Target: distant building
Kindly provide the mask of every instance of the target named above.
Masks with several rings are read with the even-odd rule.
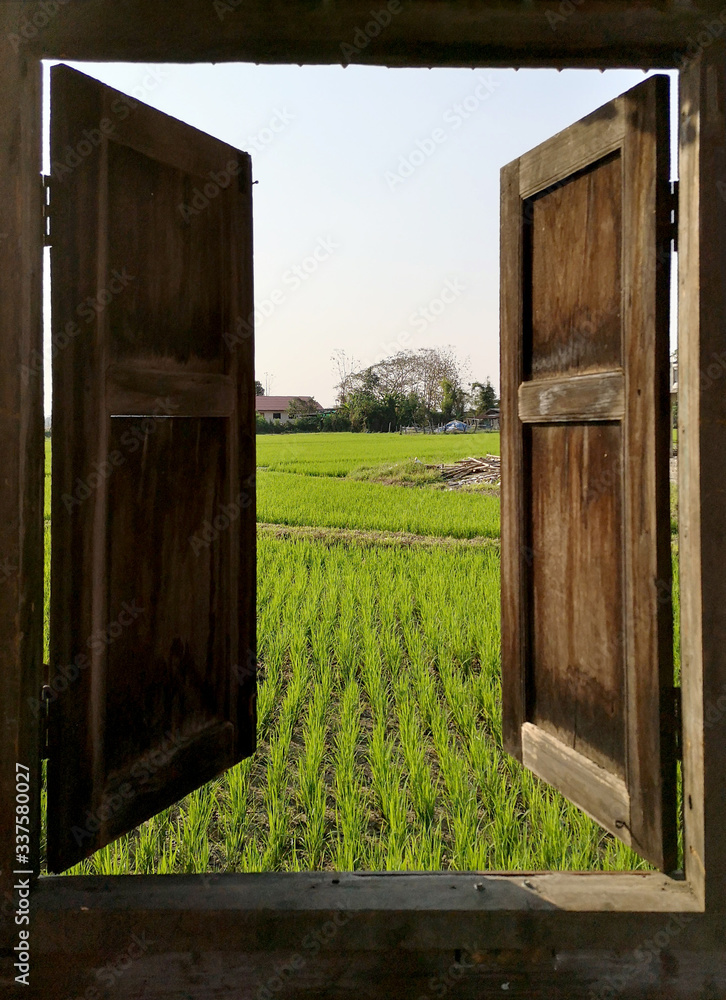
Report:
[[[479,425],[480,429],[492,431],[500,431],[500,409],[490,409],[484,414],[478,415]]]
[[[262,416],[268,422],[288,423],[289,419],[288,409],[291,401],[306,406],[310,412],[320,412],[324,409],[310,396],[256,396],[256,412]]]

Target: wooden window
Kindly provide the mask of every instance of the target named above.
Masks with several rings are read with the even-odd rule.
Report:
[[[670,217],[668,77],[656,75],[505,167],[502,172],[502,574],[504,733],[506,749],[650,861],[668,872],[676,867],[676,792],[668,462]]]
[[[46,994],[86,995],[106,962],[125,960],[113,990],[117,997],[228,996],[231,981],[251,993],[267,983],[271,969],[304,967],[286,989],[290,996],[318,991],[339,998],[375,987],[389,995],[427,992],[462,972],[458,994],[473,998],[506,986],[522,995],[643,997],[644,991],[693,998],[724,992],[723,901],[726,896],[726,757],[722,730],[726,684],[726,591],[723,483],[726,479],[726,427],[718,359],[723,352],[726,201],[719,193],[726,184],[726,46],[711,31],[720,6],[619,0],[579,7],[551,30],[545,7],[501,0],[444,6],[417,0],[359,58],[382,65],[457,65],[646,68],[680,65],[679,378],[679,471],[685,881],[652,873],[588,873],[398,875],[334,878],[303,873],[149,878],[44,878],[32,891],[33,987]],[[0,413],[3,483],[0,498],[4,584],[0,591],[1,697],[0,776],[6,808],[0,810],[0,939],[8,984],[18,928],[14,925],[12,779],[16,762],[29,763],[39,790],[38,720],[28,703],[37,699],[42,666],[42,383],[21,373],[42,346],[41,308],[40,58],[179,61],[339,62],[341,38],[354,38],[362,14],[355,4],[342,5],[329,15],[302,3],[291,3],[284,16],[257,0],[217,18],[194,2],[172,5],[98,0],[92,4],[67,4],[40,29],[27,18],[26,4],[3,4],[0,19],[9,45],[0,66],[0,185],[4,215],[0,246],[0,334],[4,364]],[[153,947],[130,966],[126,960],[133,934],[152,927]],[[38,792],[31,817],[34,869],[38,858]],[[451,966],[459,948],[473,965]],[[345,929],[330,941],[331,922]]]
[[[54,329],[68,331],[68,345],[53,362],[53,432],[51,674],[67,670],[68,686],[50,706],[48,785],[48,861],[51,871],[64,870],[250,754],[255,746],[255,404],[252,336],[251,169],[249,156],[62,65],[52,70],[51,160],[53,165],[52,305]]]

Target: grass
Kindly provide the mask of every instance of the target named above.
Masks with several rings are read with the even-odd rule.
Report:
[[[423,463],[450,462],[473,455],[499,454],[499,433],[481,433],[458,435],[417,435],[340,433],[259,435],[257,439],[257,467],[271,471],[296,473],[312,476],[344,477],[355,470],[371,469],[389,463],[407,462],[416,457]]]
[[[648,867],[636,855],[503,752],[501,734],[498,513],[497,497],[379,482],[383,468],[397,484],[425,443],[431,462],[499,450],[483,437],[448,438],[359,435],[295,435],[271,458],[282,437],[259,439],[260,461],[297,471],[262,471],[259,480],[258,607],[260,673],[258,689],[258,750],[254,755],[82,863],[72,873],[152,873],[223,871],[515,869],[626,870]]]
[[[383,549],[314,541],[286,541],[262,537],[259,546],[259,614],[262,673],[259,702],[259,750],[252,757],[76,868],[75,872],[235,871],[335,869],[404,870],[543,868],[642,868],[634,855],[503,753],[500,728],[498,550],[473,546]]]
[[[403,531],[415,534],[461,538],[499,537],[499,500],[490,495],[427,490],[342,479],[277,472],[258,472],[257,481],[258,518],[265,523],[327,527],[354,527],[367,530]]]

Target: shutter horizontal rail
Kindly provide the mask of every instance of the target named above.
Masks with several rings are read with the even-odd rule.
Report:
[[[584,422],[589,421],[614,421],[623,419],[625,391],[623,371],[610,372],[524,382],[519,386],[519,418],[524,423],[542,423],[556,421]]]
[[[629,833],[630,813],[630,796],[625,782],[532,723],[523,723],[522,728],[522,764],[540,778],[557,787],[567,787],[567,797],[610,832],[630,846],[631,840]]]
[[[107,413],[115,416],[158,415],[196,417],[228,417],[234,412],[236,404],[236,385],[230,376],[218,373],[178,372],[143,370],[130,366],[112,365],[106,371],[106,397]]]

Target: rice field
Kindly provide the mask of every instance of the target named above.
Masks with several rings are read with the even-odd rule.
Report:
[[[499,433],[479,433],[449,436],[428,434],[408,435],[386,434],[340,433],[261,435],[257,436],[257,460],[259,468],[272,471],[298,473],[310,476],[324,476],[343,477],[355,470],[372,468],[386,462],[402,462],[415,457],[423,463],[450,462],[476,454],[499,454]]]
[[[638,869],[648,865],[504,753],[501,746],[498,503],[497,496],[355,481],[355,471],[421,456],[423,436],[371,435],[294,435],[258,439],[258,464],[289,470],[261,472],[259,487],[258,587],[259,677],[257,753],[72,870],[74,874],[321,870]],[[433,462],[496,449],[471,448],[476,438],[425,438]]]
[[[500,533],[499,499],[490,492],[465,493],[373,483],[315,475],[305,475],[280,472],[257,472],[257,503],[258,519],[265,523],[407,532],[420,535],[460,538],[498,538]]]

